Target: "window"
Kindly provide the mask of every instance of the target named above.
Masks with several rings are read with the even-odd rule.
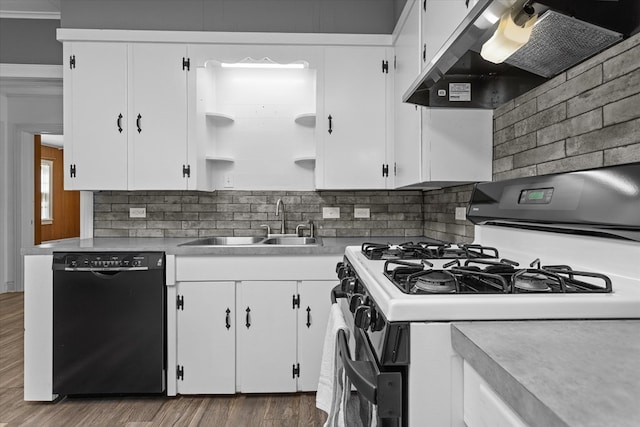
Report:
[[[52,201],[53,191],[53,161],[49,160],[41,160],[41,202],[40,200],[41,208],[41,220],[42,224],[51,224],[53,221]]]

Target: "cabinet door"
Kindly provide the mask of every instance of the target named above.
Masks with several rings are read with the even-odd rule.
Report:
[[[410,11],[406,18],[397,37],[395,47],[394,100],[394,134],[395,186],[400,187],[417,183],[421,181],[420,147],[420,107],[402,102],[404,93],[420,73],[419,50],[419,3],[410,1],[406,7],[410,7]]]
[[[389,75],[382,70],[382,63],[388,59],[384,48],[368,47],[330,47],[325,49],[324,108],[324,117],[317,118],[317,131],[322,132],[323,146],[321,152],[323,167],[322,180],[318,183],[318,187],[328,189],[384,189],[387,183],[381,169],[386,162],[387,101],[386,82]]]
[[[128,131],[126,123],[128,119],[127,100],[127,45],[122,43],[86,43],[78,42],[71,45],[70,55],[76,64],[65,73],[65,96],[70,96],[72,109],[65,112],[65,155],[71,155],[70,165],[75,167],[75,178],[70,177],[70,170],[65,171],[67,188],[94,190],[127,190],[127,143]],[[69,107],[69,102],[65,102],[65,107]]]
[[[293,306],[293,298],[296,293],[296,282],[258,281],[246,281],[240,283],[238,290],[237,320],[238,328],[237,364],[238,390],[243,393],[296,392],[296,379],[293,374],[293,368],[296,363],[296,312]]]
[[[425,68],[463,20],[471,6],[471,2],[468,7],[463,0],[420,0],[423,14],[422,17],[422,66]]]
[[[490,181],[492,172],[493,110],[472,109],[424,108],[422,125],[424,178],[429,181],[454,182]]]
[[[177,310],[177,362],[183,369],[183,379],[177,381],[177,391],[181,394],[216,394],[235,393],[235,293],[235,282],[180,282],[177,289],[179,298],[183,300],[183,308]]]
[[[298,381],[298,391],[313,391],[317,390],[325,334],[331,305],[330,294],[331,289],[336,285],[336,281],[302,281],[299,285],[300,306],[298,310],[298,361],[300,365],[300,373]]]
[[[130,73],[129,156],[129,189],[154,190],[187,189],[187,179],[183,175],[183,165],[187,165],[187,69],[183,70],[182,60],[187,56],[186,46],[171,44],[132,44],[129,65]]]

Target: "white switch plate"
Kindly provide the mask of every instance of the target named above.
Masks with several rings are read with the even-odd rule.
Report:
[[[455,212],[455,219],[458,220],[466,220],[466,208],[464,207],[456,207]]]
[[[233,178],[232,174],[228,173],[224,175],[223,180],[223,187],[226,188],[233,188]]]
[[[354,208],[354,218],[370,218],[370,209],[368,208]]]
[[[146,218],[146,208],[130,208],[129,211],[129,217],[132,218]]]
[[[338,207],[323,207],[323,219],[335,219],[340,218],[340,208]]]

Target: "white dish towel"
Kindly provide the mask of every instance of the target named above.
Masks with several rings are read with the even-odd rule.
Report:
[[[347,421],[346,403],[349,397],[351,386],[344,369],[337,344],[337,332],[343,329],[349,338],[350,333],[338,303],[334,303],[331,308],[324,341],[319,381],[316,397],[316,406],[328,414],[328,418],[325,427],[341,427],[350,425]]]

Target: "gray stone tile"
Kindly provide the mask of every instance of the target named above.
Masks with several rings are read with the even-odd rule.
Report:
[[[251,205],[249,204],[218,204],[217,203],[216,208],[218,212],[250,212],[250,209]]]
[[[567,155],[571,156],[615,147],[628,145],[640,141],[640,119],[636,119],[631,121],[622,123],[607,127],[597,131],[571,138],[568,138],[566,143]]]
[[[598,64],[600,64],[622,53],[627,50],[632,48],[640,43],[640,38],[637,33],[636,35],[615,45],[578,65],[566,72],[570,79],[574,75],[580,74]]]
[[[567,172],[599,167],[603,166],[603,153],[600,151],[591,153],[578,156],[570,157],[545,163],[537,165],[539,175],[543,175],[562,172]]]
[[[537,131],[537,145],[539,146],[562,140],[568,137],[583,134],[602,127],[602,109],[596,109],[564,121],[560,122]]]
[[[195,195],[165,195],[162,203],[169,204],[194,204],[199,202],[199,197]]]
[[[94,229],[94,237],[128,237],[129,233],[127,229]]]
[[[504,157],[493,161],[493,174],[498,173],[513,169],[514,167],[514,160],[513,156],[507,156],[509,157]]]
[[[164,212],[164,219],[170,221],[195,221],[199,219],[199,214],[196,212]]]
[[[567,118],[566,111],[566,104],[560,102],[560,104],[544,110],[534,115],[515,124],[515,135],[517,139],[543,128],[565,120]]]
[[[609,126],[607,125],[623,122],[640,117],[640,93],[623,99],[604,106],[603,109],[603,122],[604,126]]]
[[[494,132],[494,136],[493,145],[499,145],[511,140],[515,139],[515,127],[516,126],[512,125],[498,131]]]
[[[560,141],[545,145],[520,153],[513,155],[513,168],[517,169],[553,160],[559,159],[565,157],[565,141]],[[502,171],[496,171],[497,173]]]
[[[168,230],[163,230],[166,238],[183,238],[189,237],[194,238],[198,238],[199,236],[198,230],[194,229],[185,230],[181,229],[166,229]]]
[[[260,204],[260,205],[268,203],[268,198],[269,197],[265,196],[244,195],[240,196],[233,196],[233,203],[244,204]],[[284,200],[282,201],[287,203]]]
[[[494,148],[494,156],[493,156],[495,160],[508,156],[512,155],[519,152],[525,151],[536,146],[537,141],[535,133],[530,133],[526,135],[496,146]]]
[[[638,69],[640,68],[640,45],[636,45],[636,46],[624,52],[619,55],[608,60],[603,63],[603,72],[605,81],[611,80]]]
[[[596,66],[572,78],[562,84],[538,96],[538,108],[542,111],[574,97],[595,87],[601,84],[603,79],[601,66]]]
[[[493,174],[493,180],[495,181],[515,178],[533,176],[537,175],[537,171],[536,166],[528,166],[521,168],[512,170],[499,173]]]
[[[164,237],[164,230],[160,229],[129,229],[129,237],[147,238],[154,237]]]
[[[232,212],[198,212],[197,215],[199,220],[232,220],[233,218],[234,213]]]
[[[633,71],[620,77],[581,94],[567,101],[567,116],[572,117],[608,104],[635,94],[637,93],[640,86],[640,68]]]
[[[218,221],[217,224],[217,228],[232,229],[246,229],[250,228],[250,221],[237,221],[233,220],[231,221]]]
[[[610,149],[604,151],[604,165],[606,166],[630,163],[635,162],[640,162],[640,143],[636,143],[636,144]]]
[[[129,195],[119,195],[115,196],[110,194],[106,194],[99,192],[94,194],[94,204],[102,204],[125,203],[129,203]]]
[[[192,221],[186,220],[181,222],[181,229],[213,229],[217,228],[217,221]],[[174,226],[170,228],[175,228]]]
[[[182,222],[180,221],[147,221],[147,228],[168,229],[181,229],[182,227]]]
[[[502,105],[494,109],[494,119],[495,119],[503,115],[512,110],[515,106],[514,100],[509,100],[511,101],[508,101]]]
[[[129,198],[129,203],[134,204],[159,203],[165,203],[165,197],[161,195],[130,195]]]
[[[266,221],[267,219],[267,214],[265,213],[252,213],[242,212],[238,212],[233,214],[233,220],[249,220]]]
[[[538,111],[537,102],[537,98],[534,98],[523,104],[500,116],[497,116],[494,121],[495,126],[494,130],[498,131],[532,116]]]
[[[182,205],[180,204],[163,203],[161,204],[151,203],[146,205],[147,212],[178,212],[182,211]]]

